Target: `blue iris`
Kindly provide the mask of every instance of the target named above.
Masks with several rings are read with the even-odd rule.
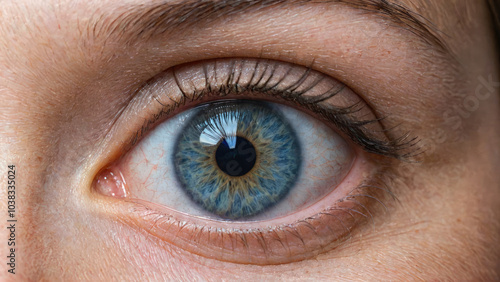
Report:
[[[176,143],[173,158],[177,176],[183,188],[193,201],[209,212],[228,219],[241,219],[256,215],[271,207],[284,198],[296,182],[301,163],[301,153],[299,144],[294,132],[288,123],[278,110],[263,102],[237,100],[212,103],[199,107],[196,114],[186,125]]]

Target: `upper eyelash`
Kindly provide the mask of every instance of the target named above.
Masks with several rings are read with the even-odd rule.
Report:
[[[236,60],[231,61],[230,72],[225,82],[216,89],[211,87],[206,64],[203,68],[205,79],[205,87],[201,91],[195,89],[189,96],[180,84],[174,67],[172,71],[176,84],[183,96],[179,102],[169,98],[174,105],[166,105],[160,102],[156,96],[155,99],[162,107],[161,111],[146,122],[134,137],[131,143],[133,145],[162,117],[169,114],[189,101],[193,102],[200,99],[208,93],[217,93],[221,96],[226,96],[232,93],[238,94],[247,91],[265,94],[282,99],[285,101],[295,103],[308,110],[313,112],[328,122],[332,123],[355,143],[363,148],[367,152],[394,158],[405,161],[410,161],[415,156],[421,153],[418,137],[412,137],[408,132],[396,138],[389,138],[388,133],[396,128],[385,129],[381,131],[387,139],[383,140],[374,136],[366,126],[376,122],[381,122],[384,118],[369,119],[363,120],[353,117],[353,114],[360,111],[365,107],[358,102],[352,105],[344,107],[331,106],[327,108],[321,105],[320,103],[333,97],[345,88],[344,84],[338,89],[332,88],[322,94],[315,97],[305,97],[307,93],[323,80],[325,76],[320,77],[312,82],[301,91],[297,91],[307,79],[313,69],[311,64],[295,82],[283,89],[279,89],[279,85],[288,77],[294,66],[290,66],[286,73],[272,85],[268,85],[275,77],[276,67],[279,62],[275,60],[274,64],[269,64],[270,60],[264,59],[258,59],[249,83],[245,86],[239,83],[243,69],[237,67]],[[259,78],[254,81],[257,76],[258,65],[266,60],[265,68]],[[214,60],[214,77],[217,77],[217,60]],[[262,85],[262,83],[270,67],[271,72]]]

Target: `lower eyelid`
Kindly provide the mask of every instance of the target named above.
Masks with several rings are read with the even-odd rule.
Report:
[[[374,164],[365,160],[358,160],[345,180],[338,188],[314,205],[293,215],[264,222],[230,222],[204,219],[178,212],[160,205],[137,199],[127,199],[121,204],[122,211],[116,214],[126,223],[135,228],[139,228],[162,240],[195,254],[205,257],[236,263],[265,265],[266,264],[281,264],[310,258],[339,246],[367,221],[373,220],[374,212],[386,207],[385,202],[391,194],[384,182],[388,173],[374,168]],[[368,176],[362,177],[367,171],[373,171]]]

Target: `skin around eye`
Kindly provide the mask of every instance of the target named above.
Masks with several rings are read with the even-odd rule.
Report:
[[[151,81],[131,104],[137,106],[147,100],[154,101],[145,109],[155,113],[132,140],[132,149],[125,153],[102,174],[122,175],[119,184],[126,183],[127,191],[121,194],[130,195],[117,202],[118,216],[135,227],[139,227],[160,238],[198,255],[238,263],[263,264],[285,263],[312,257],[341,243],[352,230],[372,215],[367,208],[380,201],[375,197],[378,192],[388,190],[380,187],[380,173],[355,143],[388,144],[381,141],[377,123],[366,118],[374,117],[367,107],[359,107],[360,99],[341,83],[308,68],[281,62],[248,59],[244,60],[227,59],[188,65],[170,70]],[[246,123],[246,127],[265,124],[264,120],[274,115],[281,116],[290,124],[300,148],[300,162],[290,184],[285,184],[286,191],[274,202],[255,212],[233,213],[226,208],[222,212],[218,210],[221,199],[206,201],[197,195],[200,181],[208,182],[194,175],[205,172],[200,165],[193,166],[193,158],[205,157],[213,178],[232,179],[218,168],[216,153],[222,142],[217,139],[211,153],[189,147],[189,140],[200,140],[201,131],[194,127],[211,117],[199,118],[210,113],[210,105],[221,99],[228,105],[235,105],[234,99],[247,99],[246,104],[255,105],[260,104],[276,111]],[[259,139],[247,132],[232,135],[254,142],[258,168],[267,159],[258,153],[263,147],[258,143]],[[97,181],[96,190],[108,196],[107,191],[115,191],[104,181]],[[237,198],[253,199],[259,196],[252,192],[253,196],[217,193],[232,201]],[[260,102],[254,100],[275,101],[294,106],[295,109],[282,105]],[[177,159],[187,157],[189,162],[180,168]],[[203,102],[208,102],[204,108],[194,107]],[[342,133],[332,130],[337,124]],[[283,122],[279,118],[271,124]],[[314,114],[324,120],[315,119]]]

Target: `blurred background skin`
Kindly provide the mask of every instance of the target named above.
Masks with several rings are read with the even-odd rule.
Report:
[[[149,41],[130,45],[120,44],[116,30],[110,30],[112,19],[129,12],[139,1],[83,1],[22,0],[1,2],[0,10],[0,163],[2,226],[6,225],[7,166],[15,163],[17,184],[16,275],[9,274],[6,262],[8,230],[2,227],[0,279],[10,281],[35,280],[150,280],[289,279],[304,278],[330,280],[372,279],[379,280],[490,280],[499,279],[500,165],[500,110],[498,48],[494,41],[492,18],[486,2],[461,0],[449,1],[396,1],[430,21],[429,30],[443,43],[448,53],[460,64],[451,64],[445,60],[433,60],[435,54],[406,29],[397,26],[384,17],[362,13],[346,3],[312,4],[281,4],[250,11],[235,19],[233,15],[214,20],[200,31],[189,25]],[[106,201],[96,199],[90,193],[93,176],[106,162],[95,145],[112,126],[111,120],[128,101],[123,94],[140,84],[143,78],[177,64],[214,57],[259,57],[265,49],[267,57],[304,64],[314,58],[318,67],[326,70],[333,61],[344,71],[338,79],[342,81],[355,81],[354,77],[367,77],[364,92],[380,112],[401,118],[409,129],[421,138],[427,149],[423,164],[398,167],[402,180],[397,182],[399,205],[391,206],[390,213],[377,215],[374,228],[363,229],[349,242],[314,259],[281,265],[265,266],[234,264],[199,257],[117,220]],[[437,73],[456,74],[449,77],[432,77],[431,73],[411,72],[420,69],[435,69]],[[384,96],[371,93],[370,88],[395,89]],[[92,37],[96,20],[100,25],[100,36]],[[409,50],[424,53],[421,59],[413,58]],[[143,5],[156,4],[160,1],[142,1]]]

